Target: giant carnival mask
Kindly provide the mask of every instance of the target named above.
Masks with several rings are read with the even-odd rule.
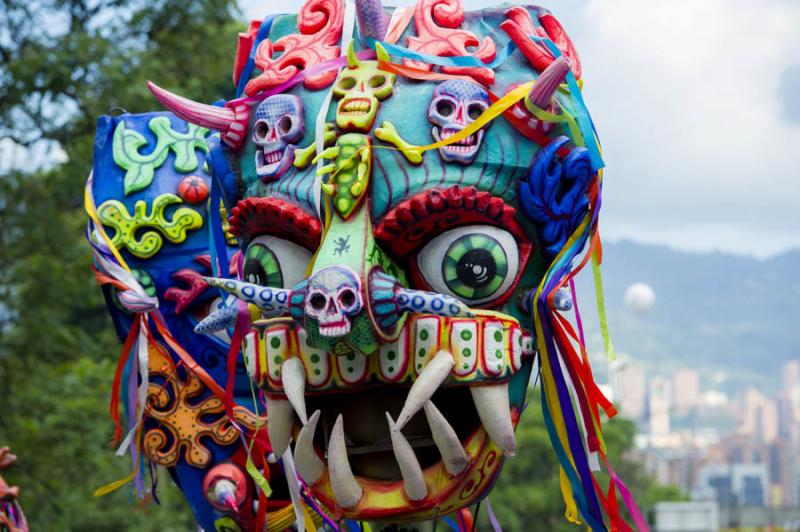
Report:
[[[464,14],[458,0],[420,0],[414,8],[387,13],[376,0],[356,1],[359,32],[346,34],[344,0],[308,0],[298,16],[269,17],[241,36],[234,70],[237,98],[220,107],[196,103],[150,83],[157,99],[191,126],[161,114],[148,119],[149,135],[140,117],[110,118],[114,132],[98,133],[98,150],[114,157],[94,167],[114,175],[113,184],[94,190],[95,224],[110,229],[111,235],[93,234],[100,280],[107,283],[111,303],[130,309],[122,334],[160,303],[165,332],[157,322],[157,360],[184,364],[175,378],[151,368],[156,381],[189,379],[215,405],[219,431],[196,426],[168,435],[144,439],[144,457],[171,467],[202,525],[260,528],[264,520],[240,513],[228,499],[265,498],[264,480],[250,461],[267,466],[256,450],[282,458],[298,520],[306,504],[330,523],[352,518],[381,524],[419,522],[465,509],[487,496],[506,458],[516,454],[515,433],[537,356],[548,429],[562,467],[568,516],[597,529],[627,526],[596,485],[590,465],[603,450],[598,411],[615,412],[596,387],[564,314],[573,306],[563,288],[597,248],[596,228],[602,161],[589,117],[580,97],[580,62],[570,40],[552,14],[538,7],[513,7]],[[154,151],[143,155],[146,142],[160,148],[162,134],[171,139],[175,170],[153,178]],[[186,438],[213,448],[201,462],[193,459],[191,442],[178,462],[158,461]],[[188,172],[200,172],[197,155],[202,153],[212,178],[201,177],[202,198],[181,193]],[[225,440],[226,431],[241,431],[241,442],[259,441],[257,411],[266,409],[268,444],[254,448]],[[161,259],[128,276],[111,251],[114,246],[145,260]],[[148,431],[172,422],[159,409],[175,398],[153,391]],[[248,384],[229,372],[243,367],[264,401],[245,399]],[[220,467],[237,469],[215,494],[211,471]],[[223,350],[233,337],[228,361],[203,359],[212,344]],[[226,228],[239,248],[226,250]],[[198,300],[200,311],[188,311],[189,299]],[[194,469],[181,478],[184,461]]]

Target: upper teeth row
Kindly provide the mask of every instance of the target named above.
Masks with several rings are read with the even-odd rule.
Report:
[[[446,319],[433,316],[411,317],[396,341],[382,345],[376,356],[366,356],[360,353],[338,356],[314,348],[309,345],[305,332],[289,320],[270,320],[259,327],[259,321],[245,339],[245,354],[249,372],[252,379],[267,390],[281,391],[283,387],[281,371],[282,363],[290,358],[299,357],[303,364],[309,388],[319,390],[361,384],[371,379],[388,383],[412,382],[438,351],[445,350],[453,354],[454,366],[448,378],[450,382],[474,383],[508,378],[520,369],[523,358],[534,353],[532,337],[523,332],[515,320],[480,316],[475,319]]]

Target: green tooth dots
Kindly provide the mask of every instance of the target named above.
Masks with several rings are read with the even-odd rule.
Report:
[[[247,250],[245,254],[243,271],[244,279],[248,282],[263,286],[276,287],[283,287],[283,281],[282,272],[278,261],[273,252],[265,245],[258,243],[253,243]]]
[[[452,242],[445,254],[442,266],[442,273],[446,284],[453,294],[461,298],[476,300],[491,296],[501,287],[508,274],[508,261],[507,256],[502,246],[496,239],[484,234],[468,234],[460,237]]]

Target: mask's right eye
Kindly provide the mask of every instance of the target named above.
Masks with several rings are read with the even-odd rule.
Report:
[[[305,277],[306,268],[311,259],[311,254],[308,250],[289,241],[273,236],[263,235],[254,239],[247,248],[244,255],[243,272],[243,277],[245,281],[263,286],[282,288],[291,288]]]

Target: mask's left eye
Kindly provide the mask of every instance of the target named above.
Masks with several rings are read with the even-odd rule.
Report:
[[[308,250],[289,241],[273,236],[263,235],[254,239],[247,248],[244,255],[243,272],[243,277],[245,281],[263,286],[283,288],[291,288],[305,277],[306,269],[311,258],[311,254]]]
[[[434,238],[419,252],[418,259],[419,272],[432,289],[438,292],[452,295],[462,300],[469,305],[490,304],[506,295],[516,280],[520,267],[519,245],[511,233],[497,227],[485,225],[471,225],[450,230]]]

